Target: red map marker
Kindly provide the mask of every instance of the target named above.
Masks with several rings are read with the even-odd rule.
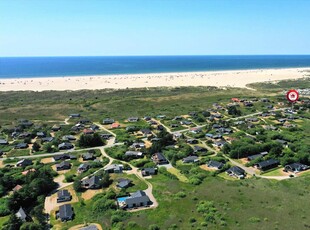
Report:
[[[293,90],[289,90],[286,95],[287,100],[291,102],[295,102],[299,99],[299,95],[298,91],[291,89]]]

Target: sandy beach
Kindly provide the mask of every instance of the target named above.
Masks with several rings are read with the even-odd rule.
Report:
[[[86,89],[90,90],[101,89],[114,89],[137,88],[164,87],[195,86],[206,86],[229,87],[238,87],[245,88],[247,84],[258,82],[275,82],[281,80],[292,79],[296,79],[310,76],[310,68],[290,68],[286,69],[263,69],[249,70],[219,71],[201,72],[179,73],[140,74],[92,76],[53,77],[41,78],[27,78],[5,79],[0,79],[0,91],[38,91],[55,90],[59,91],[66,90],[79,90]]]

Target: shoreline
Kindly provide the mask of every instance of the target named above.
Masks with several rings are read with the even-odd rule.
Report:
[[[44,91],[53,90],[57,91],[72,90],[86,90],[109,89],[143,88],[162,87],[202,86],[231,87],[247,88],[247,85],[251,83],[262,82],[273,82],[282,80],[297,79],[310,76],[310,67],[303,67],[301,68],[287,68],[257,69],[235,70],[212,71],[194,72],[186,72],[138,74],[121,74],[101,75],[50,77],[12,78],[0,79],[0,91]]]

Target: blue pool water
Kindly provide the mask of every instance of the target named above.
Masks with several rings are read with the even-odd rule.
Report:
[[[124,201],[128,198],[130,197],[128,196],[126,197],[121,197],[117,198],[117,201],[120,202]]]

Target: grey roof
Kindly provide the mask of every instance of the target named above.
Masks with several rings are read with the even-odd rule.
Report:
[[[147,173],[148,174],[155,174],[156,173],[156,169],[154,168],[145,168],[140,171]]]
[[[133,204],[148,202],[150,202],[150,199],[149,198],[144,191],[140,190],[132,194],[131,195],[131,196],[125,200],[125,203],[130,206]]]
[[[123,165],[113,164],[110,165],[105,168],[106,171],[113,170],[122,171],[123,167]]]
[[[44,142],[49,142],[53,141],[54,138],[52,137],[45,137],[40,140]]]
[[[71,204],[66,204],[59,207],[59,217],[62,219],[72,219],[74,212],[73,214],[73,210]]]
[[[57,197],[59,198],[70,197],[71,195],[69,191],[67,190],[59,190],[57,193]]]
[[[98,176],[92,176],[92,177],[84,179],[82,182],[83,186],[84,185],[88,184],[88,187],[93,187],[93,186],[97,187],[101,184],[100,183],[101,178]]]
[[[94,159],[95,157],[93,153],[89,152],[85,153],[82,155],[82,157],[84,160]]]
[[[84,227],[78,229],[81,230],[98,230],[97,226],[95,225],[91,225]]]
[[[56,168],[70,167],[71,165],[68,161],[64,161],[58,164],[56,164]]]
[[[144,154],[142,152],[136,151],[126,151],[125,154],[127,156],[141,156]]]
[[[184,163],[189,162],[195,162],[199,160],[200,159],[196,156],[189,156],[185,158],[183,158],[183,162],[186,162]]]
[[[256,164],[259,168],[264,168],[272,166],[275,166],[279,164],[279,161],[274,159],[268,159],[270,160],[263,161]]]
[[[23,159],[19,161],[16,163],[16,165],[27,166],[32,164],[32,160],[28,159]]]
[[[117,185],[117,187],[121,188],[125,188],[129,186],[132,181],[128,179],[120,179]]]
[[[21,206],[20,208],[16,214],[15,213],[16,217],[17,217],[21,219],[22,221],[26,221],[27,216],[25,212]]]
[[[298,162],[296,163],[294,163],[286,165],[285,168],[289,168],[293,171],[302,171],[310,168],[309,166],[302,164]]]
[[[241,168],[237,166],[234,166],[232,167],[225,172],[236,174],[235,175],[239,176],[243,176],[245,175],[245,171]]]
[[[0,144],[6,144],[4,145],[8,144],[7,140],[4,139],[0,139]]]
[[[208,167],[212,167],[215,168],[220,169],[225,165],[222,163],[217,161],[211,160],[210,160],[208,164]]]

